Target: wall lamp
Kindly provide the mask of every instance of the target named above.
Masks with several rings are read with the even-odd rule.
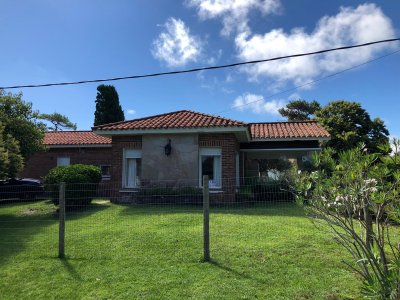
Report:
[[[170,155],[172,150],[171,143],[171,139],[168,139],[168,143],[165,145],[164,150],[165,155],[168,156]]]

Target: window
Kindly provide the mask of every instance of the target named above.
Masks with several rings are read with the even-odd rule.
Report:
[[[109,180],[111,177],[111,166],[109,165],[100,165],[101,173],[103,181],[104,180]]]
[[[202,182],[204,174],[209,176],[209,188],[221,188],[221,148],[200,148],[199,153],[200,158],[199,161],[199,165],[200,185],[202,186]]]
[[[57,160],[57,166],[66,166],[70,165],[70,157],[58,157]]]
[[[141,163],[141,157],[142,155],[141,150],[131,149],[124,149],[123,168],[123,188],[136,188],[140,186]]]

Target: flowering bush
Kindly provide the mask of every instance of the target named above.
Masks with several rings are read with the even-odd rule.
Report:
[[[337,161],[333,159],[332,150],[325,150],[314,158],[314,172],[302,172],[297,176],[295,184],[297,202],[303,204],[315,221],[325,225],[334,235],[335,240],[351,253],[354,258],[354,262],[345,262],[348,266],[362,276],[364,283],[363,293],[367,297],[377,299],[400,299],[400,252],[399,245],[395,243],[392,231],[394,221],[399,220],[400,202],[400,172],[388,167],[389,159],[392,164],[396,157],[380,157],[375,154],[368,154],[361,146],[355,149],[340,153]],[[328,169],[322,166],[329,166]]]

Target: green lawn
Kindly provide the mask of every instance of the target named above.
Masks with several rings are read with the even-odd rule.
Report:
[[[46,201],[33,203],[12,203],[0,205],[0,299],[9,299],[183,299],[187,298],[200,299],[359,299],[360,280],[345,267],[341,260],[349,258],[344,250],[334,243],[329,235],[320,231],[307,219],[299,208],[291,204],[277,204],[267,207],[234,209],[222,208],[211,209],[211,263],[202,263],[202,214],[200,208],[193,207],[159,206],[122,206],[99,201],[90,210],[68,213],[66,227],[66,260],[57,259],[58,224],[54,206]]]

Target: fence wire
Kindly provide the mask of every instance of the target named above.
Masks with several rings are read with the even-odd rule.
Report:
[[[177,262],[182,258],[197,261],[203,257],[203,188],[199,186],[199,180],[185,180],[181,182],[167,181],[149,181],[136,188],[124,189],[119,185],[107,180],[97,184],[66,184],[65,199],[65,253],[67,257],[78,258],[108,258],[129,256],[148,257],[166,255]],[[210,227],[211,257],[217,256],[223,251],[232,251],[232,255],[247,243],[246,248],[258,250],[264,243],[256,244],[259,239],[268,237],[269,228],[265,227],[268,218],[289,206],[293,206],[294,199],[288,185],[283,181],[254,178],[240,178],[240,186],[237,179],[221,178],[221,187],[216,187],[215,182],[211,182],[209,190],[210,208]],[[39,257],[56,257],[58,249],[60,212],[59,207],[59,191],[60,185],[39,186],[5,185],[0,188],[0,254],[3,259],[22,253]],[[260,234],[260,227],[264,226],[265,237],[253,238]],[[259,216],[255,222],[253,216]]]

